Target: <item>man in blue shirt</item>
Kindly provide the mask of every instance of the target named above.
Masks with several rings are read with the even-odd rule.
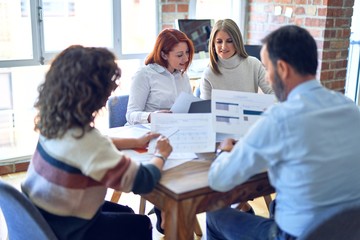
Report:
[[[269,180],[276,190],[276,203],[274,218],[266,218],[241,212],[235,209],[227,208],[207,213],[207,231],[208,239],[295,239],[317,221],[346,208],[360,205],[360,145],[360,111],[354,103],[341,94],[325,88],[315,78],[318,64],[316,43],[312,36],[304,29],[294,25],[282,27],[268,35],[263,41],[261,53],[262,61],[267,71],[267,79],[271,84],[279,103],[268,109],[261,118],[236,145],[234,139],[228,139],[222,142],[219,147],[222,151],[210,167],[209,178],[210,187],[218,191],[227,191],[244,182],[252,176],[265,170],[268,171]]]

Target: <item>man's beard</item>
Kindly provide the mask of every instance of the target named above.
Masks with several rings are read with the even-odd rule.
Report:
[[[286,100],[287,98],[285,90],[285,86],[278,73],[277,70],[275,70],[274,81],[272,84],[272,88],[274,91],[276,98],[277,96],[278,101],[282,102]]]

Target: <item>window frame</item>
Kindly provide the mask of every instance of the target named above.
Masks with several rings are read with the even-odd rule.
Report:
[[[32,66],[48,64],[53,57],[60,52],[45,52],[44,35],[44,29],[42,15],[42,8],[43,0],[29,0],[30,8],[30,16],[31,26],[32,42],[33,58],[31,59],[0,60],[0,68],[5,68],[25,66]],[[121,10],[121,0],[112,0],[113,10],[112,8],[113,20],[113,48],[108,49],[113,51],[119,59],[123,60],[132,59],[143,59],[147,56],[148,52],[133,54],[123,54],[121,47],[123,41],[121,27],[121,17],[119,13]],[[155,21],[155,29],[154,29],[156,36],[159,32],[159,0],[150,0],[154,1]]]
[[[244,42],[247,42],[247,34],[245,34],[248,26],[247,25],[248,14],[249,14],[247,10],[248,8],[248,0],[240,0],[242,1],[235,0],[231,0],[232,9],[230,13],[228,18],[230,18],[234,20],[238,25],[243,36],[242,35]],[[192,19],[197,19],[196,9],[198,0],[190,0],[189,3],[189,18]]]
[[[121,4],[121,0],[114,0],[113,14],[114,24],[114,46],[115,50],[114,51],[121,60],[138,59],[145,59],[145,57],[150,53],[148,52],[133,54],[124,54],[122,51],[121,44],[123,41],[123,35],[121,30],[122,22],[120,14],[117,13],[121,12],[122,8]],[[161,1],[155,0],[146,0],[149,1],[154,1],[154,5],[155,17],[156,20],[155,25],[155,34],[158,35],[160,31],[159,24],[160,26],[159,9],[159,2]],[[115,27],[116,22],[118,25],[118,27]],[[115,10],[119,8],[118,12]]]

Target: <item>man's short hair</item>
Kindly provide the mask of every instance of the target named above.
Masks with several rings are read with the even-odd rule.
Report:
[[[315,41],[308,31],[298,26],[294,25],[287,25],[280,28],[271,33],[262,40],[262,44],[266,44],[269,57],[275,67],[278,60],[283,60],[292,66],[299,74],[304,75],[315,75],[317,70],[318,63],[317,54],[317,46]]]

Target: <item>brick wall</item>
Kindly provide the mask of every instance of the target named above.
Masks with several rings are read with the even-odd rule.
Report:
[[[353,13],[354,0],[249,0],[249,8],[247,40],[247,44],[259,44],[261,39],[270,32],[285,24],[295,24],[303,27],[309,30],[317,42],[319,51],[319,62],[318,77],[324,86],[339,91],[344,92],[350,32],[351,17]],[[189,0],[160,0],[160,6],[162,10],[161,16],[162,28],[174,27],[175,18],[188,18],[188,8]]]
[[[316,39],[319,51],[319,62],[318,77],[324,86],[339,91],[344,92],[350,32],[351,18],[353,11],[354,0],[249,0],[248,39],[248,43],[258,43],[269,32],[285,24],[295,24],[306,28],[312,35]]]
[[[170,28],[174,28],[175,26],[175,20],[178,19],[186,19],[188,18],[189,8],[189,0],[160,0],[160,7],[161,11],[160,18],[160,25],[161,23],[160,29]]]

